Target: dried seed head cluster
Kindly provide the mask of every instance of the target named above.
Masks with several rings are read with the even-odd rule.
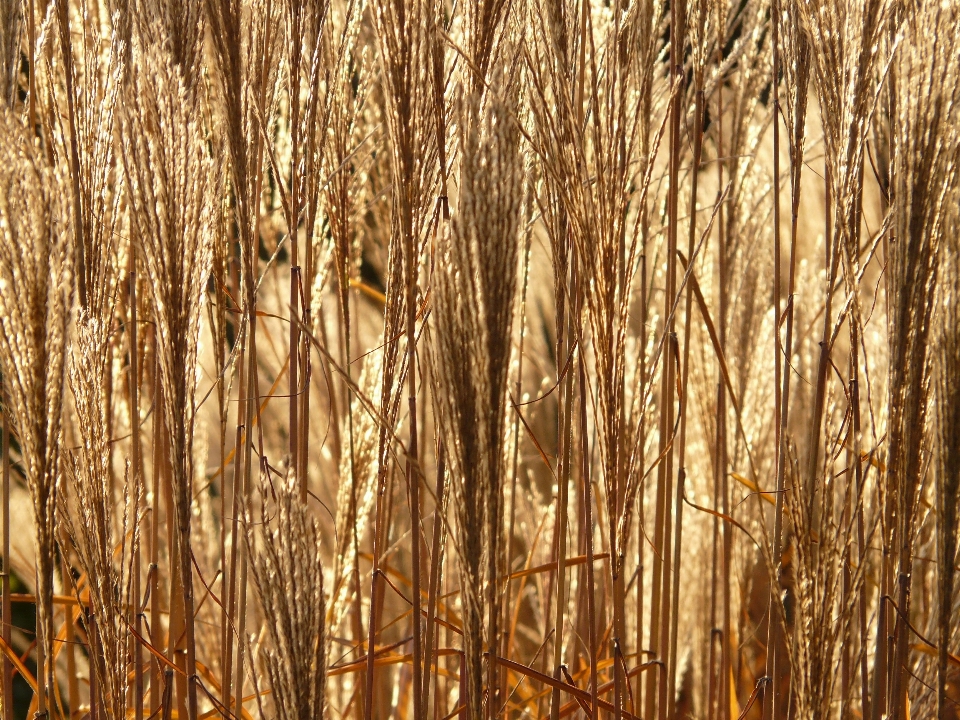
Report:
[[[5,111],[0,119],[0,301],[0,365],[3,373],[4,405],[18,438],[23,471],[32,498],[36,549],[37,627],[43,655],[41,703],[52,702],[54,631],[53,607],[57,491],[63,469],[63,447],[62,426],[69,319],[73,296],[71,226],[72,210],[65,178],[58,168],[48,168],[38,148],[15,117]]]
[[[300,502],[295,479],[292,475],[273,483],[261,482],[260,491],[264,501],[256,523],[259,542],[251,548],[253,577],[264,616],[269,619],[266,628],[270,644],[263,657],[274,701],[276,716],[282,720],[304,720],[324,717],[327,662],[326,603],[322,563],[322,529],[308,507]]]
[[[449,229],[439,238],[435,271],[437,299],[435,335],[435,362],[446,442],[453,455],[458,479],[453,484],[460,553],[461,595],[465,616],[465,642],[470,717],[481,718],[483,646],[497,646],[500,596],[499,578],[505,565],[503,558],[504,433],[506,386],[517,279],[522,181],[515,99],[495,94],[512,92],[498,83],[483,104],[477,94],[466,99],[461,117],[461,183],[459,201]],[[485,624],[484,610],[490,611]]]

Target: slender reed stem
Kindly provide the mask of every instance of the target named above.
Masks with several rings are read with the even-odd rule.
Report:
[[[657,514],[655,540],[659,553],[654,562],[654,582],[651,619],[652,633],[657,633],[657,642],[651,647],[664,662],[664,672],[668,682],[671,675],[669,668],[671,569],[671,536],[672,520],[671,499],[673,495],[673,451],[668,444],[674,424],[673,392],[676,380],[674,363],[668,359],[664,363],[661,375],[661,414],[659,455],[663,458],[658,468],[657,489]],[[670,5],[670,64],[672,84],[669,125],[669,154],[667,212],[668,216],[666,272],[663,315],[667,319],[663,332],[668,337],[674,337],[675,327],[672,310],[676,294],[677,247],[679,215],[679,175],[681,155],[680,123],[683,106],[682,79],[685,0]],[[647,715],[652,717],[652,688],[648,686]],[[658,716],[665,717],[668,707],[660,707]]]
[[[132,251],[129,262],[131,268],[128,275],[129,320],[128,336],[130,345],[129,354],[130,362],[128,374],[128,381],[131,421],[131,440],[135,495],[138,499],[141,494],[139,490],[142,479],[139,396],[139,364],[137,296],[135,262],[135,255]],[[142,636],[142,616],[140,610],[141,585],[140,570],[141,560],[140,541],[135,539],[132,578],[132,596],[134,603],[132,625],[137,636]],[[144,668],[140,643],[134,640],[132,644],[134,671],[134,720],[143,720]],[[139,522],[140,506],[134,508],[134,524]],[[135,530],[135,537],[140,533]]]
[[[159,516],[160,490],[162,479],[163,434],[161,413],[155,412],[153,421],[152,456],[153,477],[150,508],[150,562],[147,578],[147,591],[150,596],[150,618],[149,625],[152,644],[160,645],[161,615],[159,573],[159,536],[160,520]],[[150,714],[154,715],[159,710],[161,701],[160,691],[161,683],[161,673],[159,659],[151,655],[150,672]],[[162,389],[159,377],[159,362],[156,350],[156,335],[154,331],[153,338],[154,363],[152,371],[154,384],[153,403],[155,408],[160,408],[162,401]]]
[[[555,533],[555,540],[557,569],[555,582],[556,600],[554,631],[553,675],[558,681],[561,677],[564,620],[566,608],[566,570],[568,502],[572,432],[572,374],[568,367],[563,383],[559,402],[561,409],[558,426],[558,486]],[[563,333],[559,335],[557,343],[558,367],[566,367],[566,359],[571,350],[569,346],[572,324],[571,312],[558,312],[558,329],[565,314],[566,326]],[[558,720],[560,699],[559,690],[555,685],[551,697],[550,720]],[[557,296],[558,311],[567,306],[565,292]],[[572,279],[564,289],[573,287]]]
[[[437,460],[436,500],[428,595],[426,634],[426,651],[421,706],[425,714],[429,705],[429,694],[431,679],[434,675],[432,667],[436,652],[436,612],[439,592],[444,550],[442,542],[444,535],[443,521],[445,480],[445,466],[446,462],[444,445],[440,443]]]
[[[415,240],[412,235],[407,238],[405,255],[408,264],[406,297],[407,319],[406,329],[407,343],[407,368],[409,421],[410,425],[406,471],[411,519],[412,544],[413,608],[412,621],[413,629],[413,657],[414,717],[423,718],[422,695],[415,690],[422,688],[423,656],[423,639],[421,635],[421,547],[422,543],[421,530],[420,470],[418,444],[417,399],[416,313],[417,305],[417,280],[418,266],[415,253]],[[495,583],[492,576],[491,584]]]
[[[790,349],[792,329],[792,303],[794,276],[794,244],[791,242],[790,297],[788,309],[791,319],[788,323],[787,342],[781,359],[780,334],[782,279],[781,275],[780,130],[779,77],[780,73],[780,11],[779,0],[772,0],[771,16],[773,122],[773,199],[774,266],[775,368],[776,398],[775,408],[776,426],[775,440],[777,449],[776,456],[777,488],[771,562],[778,568],[781,558],[786,450],[785,438],[789,400],[789,379]],[[765,674],[772,687],[764,696],[763,712],[765,720],[778,717],[779,699],[779,685],[777,677],[777,658],[782,631],[779,613],[774,610],[779,590],[777,578],[771,576],[768,610],[766,669]]]
[[[584,514],[584,535],[586,543],[586,584],[589,662],[590,666],[591,720],[596,720],[599,711],[598,688],[598,667],[597,624],[595,603],[594,554],[594,533],[592,499],[592,485],[590,475],[588,443],[589,438],[587,422],[587,406],[589,395],[584,365],[582,349],[578,354],[578,367],[580,392],[579,409],[579,429],[581,445],[581,460],[582,464],[580,481],[582,489]]]
[[[11,471],[9,454],[10,450],[10,430],[6,406],[2,410],[2,500],[2,514],[3,538],[0,579],[2,586],[2,614],[0,628],[0,635],[6,647],[10,647],[12,626],[11,617],[10,560],[10,480]],[[5,653],[0,666],[2,680],[3,720],[13,720],[13,700],[12,665]],[[3,405],[7,402],[4,386]]]
[[[682,395],[680,399],[680,427],[677,447],[678,467],[678,480],[675,507],[677,521],[674,548],[672,596],[674,600],[669,646],[669,687],[676,688],[677,664],[676,660],[679,611],[679,594],[684,486],[686,471],[685,461],[688,413],[687,397],[689,377],[691,324],[693,295],[688,289],[685,299],[683,353],[681,381]],[[691,175],[688,245],[686,257],[692,259],[694,255],[697,229],[697,197],[703,138],[703,110],[704,106],[703,73],[701,68],[697,68],[694,119],[693,171]],[[673,717],[675,713],[675,694],[670,695],[669,717]]]

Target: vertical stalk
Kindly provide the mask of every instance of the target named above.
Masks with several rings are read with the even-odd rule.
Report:
[[[670,630],[672,626],[671,616],[674,605],[671,600],[673,585],[673,513],[672,502],[674,493],[673,486],[673,471],[674,449],[669,446],[663,459],[665,484],[664,501],[664,524],[662,552],[663,558],[661,611],[658,643],[663,664],[663,669],[668,687],[667,706],[658,708],[658,717],[665,718],[669,716],[672,699],[676,688],[670,684],[675,672],[671,666],[670,647]],[[672,327],[668,336],[669,356],[665,349],[664,360],[664,374],[669,380],[669,384],[664,386],[662,400],[665,404],[666,430],[664,434],[665,442],[670,443],[669,435],[674,427],[674,392],[677,380],[676,367],[672,360],[677,349],[678,339]],[[675,282],[668,296],[673,298],[676,293]],[[676,246],[672,255],[676,256]]]
[[[258,457],[263,458],[262,429],[260,422],[259,390],[257,360],[257,298],[255,281],[257,266],[257,243],[260,212],[260,204],[257,200],[253,205],[251,224],[243,226],[241,242],[246,244],[245,254],[241,246],[241,256],[245,255],[246,265],[243,270],[244,310],[246,315],[248,335],[246,350],[246,402],[238,406],[238,414],[244,412],[245,439],[238,451],[241,456],[242,479],[241,492],[242,506],[235,501],[238,512],[245,510],[252,487],[252,433],[255,419],[260,431],[261,448]],[[245,543],[239,543],[240,565],[237,581],[238,602],[236,622],[238,643],[234,685],[236,689],[234,712],[237,717],[241,716],[243,692],[247,579],[247,548]],[[263,140],[258,137],[253,154],[255,161],[252,167],[260,169],[263,159]],[[251,197],[259,200],[262,190],[263,176],[258,172],[253,179]],[[265,77],[268,58],[265,53],[261,70],[261,77]],[[268,25],[264,44],[269,47],[271,31]],[[270,18],[271,0],[267,0],[266,17]],[[238,536],[234,534],[234,543],[238,545]],[[262,88],[259,102],[263,105]]]
[[[76,670],[76,635],[73,614],[73,606],[65,606],[65,631],[67,663],[68,702],[71,709],[79,707],[79,691],[78,674]],[[68,570],[68,565],[64,558],[62,565],[62,570]],[[70,577],[66,573],[63,577]]]
[[[42,678],[45,673],[45,651],[43,646],[43,642],[38,641],[36,645],[36,654],[37,658],[36,662],[38,674],[37,681],[37,691],[36,695],[37,703],[37,713],[35,716],[36,720],[47,717],[47,688]],[[40,587],[38,576],[36,586]]]
[[[36,60],[35,56],[36,44],[35,0],[29,0],[29,3],[24,3],[28,15],[27,22],[27,34],[29,67],[28,84],[28,114],[30,125],[30,130],[39,137],[41,132],[37,121],[36,98]]]
[[[290,268],[289,291],[289,310],[290,314],[289,331],[289,359],[288,380],[289,396],[288,401],[289,443],[290,467],[299,474],[299,444],[298,440],[300,427],[299,416],[299,338],[299,315],[298,311],[299,301],[297,286],[299,267],[294,265]],[[298,476],[297,481],[300,492],[301,502],[306,502],[307,492],[306,479]],[[296,227],[291,232],[291,255],[295,264],[297,250]]]
[[[719,519],[713,515],[710,585],[709,629],[708,642],[708,656],[707,667],[708,671],[707,694],[707,720],[715,720],[718,709],[718,695],[719,691],[716,649],[716,639],[720,632],[717,626],[717,612],[720,532]],[[721,454],[718,437],[714,447],[713,500],[713,509],[719,512],[720,504],[721,472]],[[717,382],[717,416],[719,425],[723,396],[723,381]]]
[[[180,585],[182,594],[185,647],[184,667],[186,686],[186,711],[188,720],[198,720],[198,696],[196,667],[195,602],[193,584],[192,546],[191,539],[191,498],[188,490],[192,485],[192,478],[185,477],[174,491],[181,495],[171,508],[177,519],[178,540],[177,545],[180,564]]]
[[[670,556],[672,516],[670,501],[672,496],[673,453],[668,444],[674,422],[673,389],[676,382],[674,365],[665,358],[661,375],[661,412],[659,454],[662,458],[658,468],[655,543],[659,554],[654,559],[654,581],[651,614],[651,649],[664,663],[664,678],[669,678],[669,656],[671,554]],[[669,139],[667,260],[664,300],[665,335],[669,337],[675,335],[675,322],[671,313],[676,293],[676,269],[679,211],[678,206],[681,145],[680,124],[683,104],[682,77],[685,0],[670,3],[670,63],[671,93],[669,127]],[[653,684],[648,686],[646,717],[653,717]],[[659,712],[660,718],[665,716],[668,707],[660,707]]]
[[[808,484],[807,490],[811,491],[818,471],[820,436],[825,399],[826,379],[829,366],[830,346],[830,327],[832,310],[833,290],[836,281],[839,253],[837,245],[838,232],[834,238],[832,231],[832,200],[830,187],[831,183],[829,167],[825,165],[825,229],[824,240],[826,277],[824,319],[821,339],[810,440],[808,444],[809,456],[806,480]],[[881,606],[880,613],[884,612]]]
[[[422,694],[418,691],[422,686],[423,653],[421,631],[421,505],[419,488],[421,475],[418,446],[416,324],[418,279],[417,242],[410,223],[406,223],[404,255],[407,263],[406,274],[406,319],[408,404],[410,425],[406,464],[406,474],[411,520],[413,595],[413,659],[414,717],[423,718]],[[496,577],[490,577],[490,583],[495,585]],[[494,668],[495,664],[491,659],[490,668]]]
[[[138,316],[135,263],[135,255],[131,251],[128,286],[129,300],[129,323],[130,363],[128,380],[131,420],[131,438],[135,496],[138,500],[134,515],[134,523],[138,523],[140,511],[139,502],[142,477],[140,428],[139,390]],[[141,555],[138,529],[134,527],[134,553],[132,577],[132,596],[134,604],[133,628],[137,636],[142,636],[142,618],[139,606],[141,593],[141,580],[140,575]],[[143,661],[140,643],[134,640],[132,644],[134,671],[134,720],[143,720],[143,700],[144,674]]]
[[[300,336],[298,279],[300,270],[298,228],[300,207],[298,167],[300,108],[300,74],[302,31],[301,5],[297,2],[289,3],[291,43],[289,58],[290,141],[291,145],[289,200],[290,204],[290,214],[287,221],[287,230],[290,241],[291,264],[289,286],[289,310],[290,314],[289,335],[289,443],[290,465],[297,474],[297,481],[300,491],[301,502],[305,503],[307,499],[307,479],[299,475],[300,468],[299,457],[300,450],[299,439],[300,422],[298,417],[299,393]]]
[[[97,657],[100,652],[99,635],[97,625],[92,606],[92,592],[90,603],[84,609],[88,640],[88,648],[89,658]],[[101,693],[100,685],[93,663],[91,663],[89,669],[89,720],[100,720]],[[49,703],[53,706],[54,702],[52,698]]]
[[[186,597],[184,586],[182,554],[188,551],[182,544],[178,526],[179,520],[175,504],[170,453],[169,429],[162,423],[163,428],[162,435],[163,452],[160,457],[162,472],[161,489],[165,510],[167,537],[167,555],[170,573],[169,598],[169,615],[167,641],[167,653],[169,661],[175,664],[179,670],[174,681],[178,706],[178,717],[187,715],[189,695],[186,656],[180,648],[180,639],[187,631],[187,619],[185,603]],[[162,400],[167,401],[166,394]]]
[[[153,449],[152,463],[153,475],[151,506],[150,547],[150,564],[148,570],[147,581],[150,598],[150,625],[151,643],[156,646],[160,644],[160,634],[159,561],[159,503],[163,452],[162,413],[158,411],[162,403],[162,389],[159,378],[159,362],[155,344],[157,335],[154,331],[154,356],[153,373],[154,389],[153,396],[154,412],[152,445]],[[150,674],[150,714],[155,716],[160,706],[160,696],[161,676],[159,659],[151,655]]]
[[[242,448],[246,442],[246,428],[238,420],[235,439],[233,475],[231,486],[231,517],[229,570],[224,572],[224,584],[226,588],[222,629],[223,647],[221,653],[221,698],[225,706],[229,707],[231,703],[231,693],[234,639],[234,629],[236,625],[236,607],[237,593],[236,580],[238,556],[240,500],[244,495],[242,486],[244,453]],[[238,373],[243,379],[246,359],[245,347],[246,338],[241,336],[238,360]],[[238,398],[238,416],[247,403],[246,382],[241,381],[239,385]]]
[[[729,659],[729,579],[725,577],[728,570],[727,544],[728,528],[725,522],[721,528],[718,516],[713,517],[713,548],[710,651],[711,657],[711,681],[716,683],[715,691],[710,693],[708,720],[727,720],[729,716],[729,702],[725,702],[729,689],[728,675]],[[714,509],[725,512],[727,503],[726,444],[726,388],[722,377],[718,377],[717,393],[714,480]],[[720,351],[725,354],[728,310],[727,243],[724,209],[722,204],[718,210],[718,253],[719,337]],[[724,124],[723,77],[717,87],[717,155],[724,158]],[[723,9],[717,4],[717,64],[722,67],[725,42],[725,29]],[[717,629],[716,614],[717,597],[718,553],[722,570],[720,587],[721,607],[721,628]],[[719,665],[715,674],[713,658],[714,638],[719,631],[720,644]],[[717,165],[718,200],[724,186],[724,164],[721,160]],[[712,713],[715,701],[717,711]]]
[[[775,434],[777,483],[772,560],[775,567],[779,567],[781,560],[786,443],[785,438],[789,399],[789,367],[792,337],[792,303],[794,276],[795,235],[791,232],[791,253],[789,315],[786,345],[784,351],[785,357],[781,360],[780,337],[780,300],[782,289],[781,267],[780,198],[779,80],[780,70],[779,39],[780,0],[771,0],[771,37],[773,54],[772,83],[773,104],[774,248],[774,294],[775,326],[776,430]],[[765,720],[778,717],[779,697],[779,685],[777,675],[777,656],[781,636],[780,615],[775,610],[778,591],[778,577],[771,577],[769,591],[766,666],[765,674],[772,687],[764,695],[763,711]]]
[[[854,312],[849,320],[851,333],[850,370],[850,397],[852,421],[852,452],[851,464],[854,469],[854,482],[853,507],[856,514],[858,554],[858,564],[864,561],[862,499],[864,475],[862,457],[861,418],[859,384],[859,365],[858,361],[861,329],[859,323],[859,312]],[[865,601],[861,582],[858,604],[859,618],[862,623],[862,633],[865,632],[866,614]],[[862,689],[866,691],[866,654],[862,653],[861,673]],[[857,200],[857,224],[862,210],[862,189]],[[868,703],[868,696],[865,692],[862,699],[865,709]],[[859,246],[859,230],[855,234]],[[849,560],[844,563],[848,572]],[[862,165],[859,171],[862,175],[863,170]]]
[[[433,536],[427,610],[425,673],[422,690],[421,708],[425,714],[429,704],[429,694],[432,674],[431,670],[435,652],[436,614],[444,549],[443,544],[443,521],[445,478],[445,446],[440,442],[437,457],[436,503],[433,530]],[[367,651],[372,655],[372,647]]]
[[[226,330],[227,294],[224,290],[227,286],[227,262],[220,243],[215,243],[214,248],[214,262],[213,275],[215,287],[216,308],[210,308],[211,326],[214,330],[214,355],[217,367],[224,373],[217,385],[218,412],[219,426],[218,430],[220,467],[218,471],[219,477],[220,511],[220,543],[219,552],[220,586],[220,653],[221,669],[225,664],[224,653],[228,643],[229,626],[226,601],[229,590],[227,574],[228,555],[227,548],[229,508],[226,477],[227,450],[228,398],[228,385],[225,375],[228,355]],[[216,321],[212,314],[216,311]]]
[[[654,17],[654,8],[651,0],[644,0],[640,14],[640,36],[645,41],[643,57],[645,66],[641,90],[640,108],[642,116],[640,138],[640,176],[645,178],[650,162],[652,99],[652,68],[649,38],[653,35]],[[649,207],[646,198],[639,210],[641,239],[640,274],[640,326],[643,330],[640,335],[639,372],[640,397],[645,397],[648,380],[646,358],[647,332],[646,327],[649,311],[647,253],[650,239]],[[646,540],[644,525],[644,491],[637,492],[637,532],[636,536],[638,559],[636,617],[636,663],[640,663],[643,658],[644,572],[644,547]],[[646,470],[646,415],[641,408],[637,431],[638,467],[641,474]],[[644,674],[638,673],[635,680],[634,714],[639,714],[644,706],[643,699]]]
[[[364,678],[365,687],[364,698],[364,720],[370,720],[373,716],[375,668],[374,658],[377,622],[378,579],[380,571],[380,557],[384,542],[383,527],[385,523],[383,506],[387,472],[381,463],[378,469],[376,502],[374,522],[372,570],[370,584],[370,599],[368,623],[367,629],[368,635],[366,654],[366,664]]]
[[[644,558],[644,546],[646,541],[643,512],[644,494],[641,489],[637,494],[637,550],[638,556],[637,565],[636,638],[637,663],[641,663],[643,656]],[[640,309],[641,327],[645,328],[648,314],[647,305],[647,274],[646,249],[640,257]],[[641,412],[641,416],[638,425],[638,465],[641,473],[645,471],[645,458],[646,428],[645,413]],[[646,390],[647,379],[646,366],[646,332],[641,333],[640,368],[640,392],[642,397]],[[643,706],[643,674],[637,673],[634,691],[634,714],[638,714]],[[642,231],[646,237],[648,227],[646,204],[641,210]],[[647,237],[643,241],[645,249]]]
[[[258,377],[256,363],[256,304],[255,295],[252,290],[253,279],[247,275],[249,344],[247,362],[247,394],[245,406],[242,408],[245,415],[244,427],[248,428],[240,451],[243,455],[242,468],[241,504],[236,502],[239,514],[245,510],[251,488],[252,460],[252,430],[254,422],[254,411],[259,417]],[[246,604],[248,557],[246,542],[240,543],[236,536],[234,542],[239,544],[239,568],[237,580],[238,595],[235,625],[237,629],[237,659],[233,684],[236,690],[234,713],[239,718],[242,714],[244,669]],[[248,532],[245,524],[241,530]]]
[[[389,529],[391,525],[393,502],[392,488],[395,465],[388,463],[388,455],[384,449],[388,441],[386,428],[381,428],[379,442],[380,451],[378,468],[373,540],[373,558],[370,584],[371,590],[369,611],[364,700],[364,720],[371,720],[374,713],[374,695],[375,665],[374,660],[375,642],[380,621],[384,595],[382,583],[378,583],[381,557],[389,541]]]
[[[64,81],[70,137],[69,156],[71,185],[73,205],[73,216],[77,267],[76,274],[78,298],[81,307],[87,307],[87,297],[85,257],[85,244],[83,236],[81,189],[81,171],[79,157],[79,145],[75,101],[76,97],[74,84],[75,80],[70,27],[69,22],[69,9],[67,0],[57,0],[56,7],[60,44],[64,66]],[[35,67],[31,65],[30,72],[32,77]],[[52,681],[52,669],[48,680]]]
[[[870,707],[868,661],[867,647],[868,641],[867,598],[861,582],[858,592],[858,602],[860,639],[861,717],[866,718],[870,716]],[[866,544],[863,512],[864,480],[862,463],[855,459],[856,479],[856,491],[854,507],[856,513],[858,557],[857,566],[861,568],[866,560]],[[855,437],[860,437],[861,427],[859,392],[859,382],[853,381],[851,389],[851,398],[853,405],[853,430]],[[859,441],[855,451],[859,456],[861,452]]]
[[[607,497],[607,504],[614,512],[608,513],[610,564],[613,595],[613,635],[612,650],[614,689],[614,719],[621,720],[625,695],[628,693],[623,652],[626,641],[626,585],[625,570],[626,548],[621,546],[618,530],[619,521],[624,515],[625,489],[625,433],[618,433],[607,453],[615,460],[609,464],[614,474],[612,483],[608,482],[608,491],[613,497]],[[611,384],[610,395],[612,399],[613,417],[618,426],[623,427],[625,387],[622,376],[613,373],[605,380]],[[624,296],[628,296],[625,226],[622,226],[617,235],[618,251],[615,261],[617,272],[617,287]],[[617,59],[614,66],[615,84],[623,83],[619,77],[622,72],[621,63],[626,64],[628,51],[621,35],[621,14],[616,11],[614,39],[620,49],[612,56]],[[626,139],[622,133],[617,138],[617,159],[614,163],[615,172],[622,182],[628,172],[626,166]],[[619,353],[615,337],[612,332],[607,350],[610,358],[615,359]],[[587,16],[587,3],[584,2],[584,21]],[[596,714],[598,708],[594,702]]]
[[[565,289],[558,288],[557,308],[558,312],[558,330],[562,321],[566,326],[557,339],[557,368],[566,368],[567,373],[560,388],[560,413],[558,425],[558,488],[555,535],[557,558],[556,585],[556,600],[554,633],[553,677],[561,680],[564,618],[566,607],[566,575],[568,492],[570,473],[572,430],[572,372],[566,361],[571,350],[570,343],[573,321],[571,309],[567,307],[567,296],[575,286],[572,269]],[[559,689],[554,687],[551,697],[550,720],[559,719],[560,696]]]
[[[840,650],[840,696],[841,716],[845,717],[849,715],[852,657],[850,632],[845,632],[843,645]],[[841,573],[841,595],[844,603],[849,602],[851,590],[851,583],[850,562],[845,559]],[[851,506],[845,504],[842,509],[840,517],[841,527],[846,528],[850,523]],[[851,467],[852,461],[852,453],[848,446],[846,453],[846,467]],[[851,392],[854,385],[851,383]]]
[[[584,537],[586,545],[586,585],[588,628],[588,648],[590,656],[590,666],[591,720],[597,720],[599,707],[598,696],[598,668],[597,625],[595,608],[594,549],[594,530],[592,500],[592,485],[590,475],[590,465],[589,438],[587,420],[587,407],[589,396],[589,390],[586,383],[581,339],[580,347],[578,351],[578,364],[580,395],[579,412],[581,451],[581,480],[584,514]],[[619,662],[619,658],[614,655],[615,664]],[[611,524],[616,525],[612,519]],[[615,561],[611,558],[611,564]]]
[[[511,617],[510,606],[511,592],[511,584],[510,577],[512,566],[510,555],[515,530],[517,481],[519,464],[520,426],[520,414],[515,412],[512,432],[514,439],[511,467],[510,517],[506,539],[507,547],[506,554],[507,558],[506,569],[507,578],[504,593],[503,623],[506,629]],[[522,383],[525,333],[526,301],[529,277],[530,252],[532,236],[531,222],[528,218],[528,225],[525,234],[525,246],[523,258],[523,279],[519,312],[520,335],[518,349],[518,363],[514,394],[517,401],[522,400]],[[501,655],[506,658],[509,654],[513,631],[512,626],[510,631],[504,633]],[[529,212],[534,191],[532,181],[527,184],[527,195],[525,206]],[[503,666],[500,681],[502,688],[507,686],[506,666]]]
[[[722,656],[720,681],[720,717],[724,720],[731,720],[731,692],[733,691],[732,656],[731,586],[733,533],[729,522],[724,522],[722,526],[723,551],[722,574]],[[726,421],[725,394],[721,393],[720,397],[721,401],[718,411],[718,422],[721,428],[718,434],[721,438],[720,449],[721,462],[719,468],[722,477],[721,490],[721,510],[724,516],[729,516],[730,506],[729,475],[726,470],[728,461],[726,442]]]
[[[0,635],[6,647],[10,647],[11,639],[10,549],[10,478],[11,472],[9,456],[10,449],[9,422],[6,407],[2,407],[2,522],[3,526],[2,567],[0,578],[2,585],[2,623],[0,627]],[[2,670],[2,681],[3,720],[13,720],[13,709],[12,665],[5,653],[0,666]],[[6,393],[3,387],[3,404],[6,405]]]
[[[675,511],[677,518],[674,544],[673,581],[672,595],[674,600],[672,623],[670,633],[668,661],[668,680],[670,689],[676,687],[677,664],[676,659],[678,624],[680,567],[682,539],[682,516],[684,495],[686,435],[688,415],[687,402],[692,308],[693,294],[688,289],[685,299],[683,354],[681,382],[682,394],[680,401],[680,424],[678,444],[678,479],[675,506]],[[698,67],[695,72],[696,87],[693,138],[694,142],[691,181],[687,262],[692,264],[696,241],[697,225],[697,200],[699,172],[702,156],[704,92],[703,87],[703,70]],[[675,713],[675,693],[671,693],[669,699],[669,714],[672,718]]]

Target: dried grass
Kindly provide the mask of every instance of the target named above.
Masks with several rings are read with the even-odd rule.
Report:
[[[0,13],[0,357],[8,425],[3,516],[15,537],[31,504],[36,538],[3,550],[4,658],[18,688],[40,660],[36,713],[118,718],[546,717],[742,720],[956,716],[958,387],[956,206],[960,193],[957,10],[937,0],[618,0],[177,0],[60,0],[7,3]],[[9,620],[10,609],[36,613],[38,646]]]

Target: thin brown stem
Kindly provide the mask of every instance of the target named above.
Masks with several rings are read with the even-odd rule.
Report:
[[[440,443],[437,456],[437,475],[435,495],[436,501],[434,514],[433,535],[427,609],[426,638],[425,645],[426,651],[422,692],[421,707],[425,713],[429,705],[429,694],[431,679],[434,675],[432,667],[436,651],[436,624],[435,620],[443,561],[444,513],[445,470],[446,462],[444,445]]]
[[[784,369],[790,365],[790,347],[792,339],[792,308],[795,244],[791,242],[790,297],[788,309],[789,316],[786,345],[782,359],[780,344],[780,301],[782,290],[781,268],[780,147],[780,108],[779,103],[780,43],[779,38],[780,16],[779,0],[772,0],[771,17],[773,120],[773,193],[774,273],[775,365],[776,398],[775,407],[776,427],[775,440],[777,449],[776,458],[777,486],[773,540],[771,560],[775,567],[779,566],[781,558],[786,450],[785,439],[790,390],[789,373]],[[779,614],[775,609],[779,589],[775,577],[770,580],[767,633],[766,676],[773,684],[772,690],[763,694],[763,713],[766,720],[778,717],[780,695],[777,677],[777,659],[782,633]]]
[[[128,281],[129,313],[129,354],[128,387],[131,417],[131,440],[134,494],[139,500],[142,478],[139,396],[139,364],[137,296],[135,262],[135,254],[131,251]],[[132,623],[136,636],[142,636],[142,617],[139,606],[141,594],[141,581],[140,572],[141,558],[139,532],[135,527],[135,540],[131,590],[134,603]],[[135,641],[132,644],[134,671],[134,720],[143,720],[144,667],[140,643]],[[136,519],[140,515],[139,501],[134,511]]]
[[[579,430],[581,446],[581,460],[582,464],[580,482],[582,490],[584,514],[584,535],[586,547],[586,584],[589,662],[590,668],[591,720],[596,720],[599,711],[598,688],[598,667],[597,622],[595,605],[594,552],[594,532],[592,500],[592,487],[589,463],[587,412],[589,394],[584,367],[583,353],[578,351],[578,367],[580,394],[579,407]]]
[[[568,504],[568,489],[570,478],[570,466],[572,434],[572,386],[573,374],[568,370],[563,382],[559,401],[561,409],[558,427],[558,486],[555,537],[556,559],[557,570],[555,580],[556,600],[554,630],[553,676],[557,680],[561,679],[564,619],[566,610],[566,571]],[[566,311],[566,329],[558,338],[558,367],[564,366],[570,349],[568,340],[571,336],[572,322],[571,313]],[[560,700],[559,691],[555,686],[551,696],[551,720],[556,720],[559,714]],[[566,306],[565,293],[561,293],[557,298],[558,308]],[[574,286],[571,281],[565,288]],[[558,328],[560,320],[562,314],[558,318]]]
[[[2,412],[2,500],[2,514],[3,538],[0,579],[2,594],[2,614],[0,628],[0,635],[6,647],[10,647],[12,626],[11,617],[10,557],[10,489],[11,471],[9,454],[10,450],[10,430],[6,406]],[[12,664],[5,653],[0,668],[2,675],[3,720],[13,720],[13,701]],[[6,392],[3,396],[3,404],[6,405]]]

